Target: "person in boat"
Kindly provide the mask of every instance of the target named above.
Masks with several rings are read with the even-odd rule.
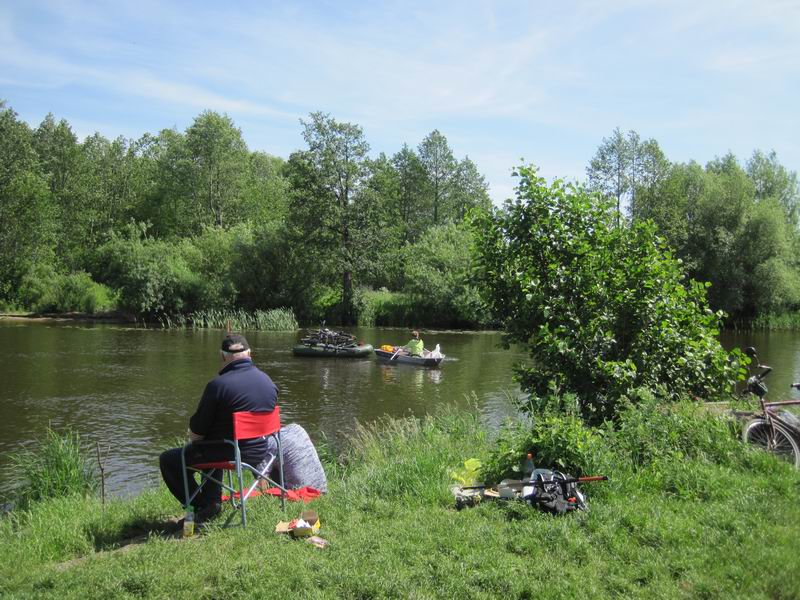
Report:
[[[423,356],[424,350],[424,344],[420,337],[419,331],[414,330],[412,333],[412,339],[403,347],[405,351],[408,355],[415,356]]]
[[[196,410],[189,421],[189,441],[233,439],[233,413],[244,411],[271,412],[276,406],[278,390],[272,379],[253,364],[249,344],[243,335],[229,333],[223,340],[220,352],[222,367],[217,376],[207,384]],[[181,460],[181,448],[173,448],[162,453],[160,457],[160,469],[165,483],[172,494],[183,504],[185,501]],[[221,512],[221,487],[209,479],[192,502],[197,522],[209,520]],[[233,459],[233,448],[227,444],[216,444],[207,446],[195,446],[188,449],[186,459],[188,465]],[[240,441],[241,459],[251,465],[257,465],[265,458],[268,451],[268,441],[262,438]],[[192,472],[187,471],[190,497],[197,489],[198,485]],[[210,474],[217,479],[221,479],[221,472]]]

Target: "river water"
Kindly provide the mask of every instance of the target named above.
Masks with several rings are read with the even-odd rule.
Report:
[[[128,495],[158,483],[158,455],[184,438],[189,419],[206,384],[220,368],[219,345],[224,334],[220,331],[162,330],[103,324],[77,324],[0,320],[0,485],[6,486],[11,478],[8,453],[40,436],[48,424],[57,429],[69,426],[78,431],[93,452],[98,441],[103,452],[110,446],[107,464],[107,487],[113,495]],[[423,332],[427,348],[439,344],[447,357],[439,369],[380,364],[374,357],[360,359],[306,358],[292,356],[291,349],[303,333],[247,332],[255,364],[270,375],[278,386],[283,421],[300,423],[316,441],[324,439],[334,448],[340,447],[356,421],[371,421],[383,416],[424,415],[442,404],[467,405],[474,391],[481,417],[492,426],[514,411],[507,397],[518,390],[511,381],[512,365],[523,355],[499,347],[499,333]],[[411,334],[405,329],[352,329],[359,339],[374,345],[406,343]]]
[[[6,487],[11,478],[8,453],[40,436],[48,424],[59,430],[67,425],[78,431],[91,449],[97,441],[104,453],[110,447],[106,465],[108,490],[115,495],[129,495],[159,482],[157,459],[162,450],[176,445],[184,438],[188,421],[208,380],[220,369],[218,350],[222,331],[162,330],[103,324],[76,324],[0,319],[0,485]],[[519,392],[511,380],[513,364],[525,357],[516,350],[502,350],[497,332],[423,332],[427,348],[439,343],[447,358],[438,370],[402,365],[384,365],[373,359],[300,358],[292,355],[291,348],[303,333],[247,332],[256,365],[269,374],[278,385],[283,421],[301,423],[315,440],[325,439],[333,448],[340,447],[357,421],[370,421],[385,416],[423,415],[443,404],[466,406],[473,392],[480,415],[492,427],[514,412],[508,396]],[[787,397],[790,382],[800,381],[800,332],[724,333],[721,341],[727,347],[756,345],[761,361],[776,368],[768,381],[773,399]],[[406,343],[410,334],[405,329],[352,329],[361,340],[374,345]]]

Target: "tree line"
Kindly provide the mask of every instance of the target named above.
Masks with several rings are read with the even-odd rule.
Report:
[[[470,157],[456,158],[443,133],[434,130],[414,147],[406,144],[392,155],[372,155],[362,127],[317,112],[300,121],[305,146],[285,159],[247,148],[241,131],[227,115],[205,110],[183,132],[170,128],[135,139],[107,139],[98,133],[79,140],[68,122],[49,115],[34,129],[4,103],[0,103],[0,308],[50,312],[118,310],[137,319],[155,320],[207,310],[291,308],[302,322],[480,327],[497,324],[479,293],[473,252],[475,233],[466,217],[473,211],[504,212],[491,204],[485,180]],[[651,221],[690,278],[707,283],[710,309],[726,311],[728,325],[758,322],[775,315],[796,314],[800,305],[800,244],[797,175],[779,163],[775,154],[756,151],[743,166],[729,153],[706,164],[669,162],[657,141],[617,129],[599,147],[587,168],[587,188],[615,203],[618,228]]]
[[[726,312],[728,326],[760,324],[767,325],[773,317],[792,316],[794,326],[800,325],[797,315],[800,305],[800,191],[796,172],[788,170],[779,162],[775,153],[756,150],[743,165],[730,152],[702,166],[696,162],[674,163],[669,161],[655,140],[642,140],[637,132],[616,129],[609,138],[605,138],[587,168],[589,187],[616,202],[618,215],[624,215],[632,223],[652,221],[676,258],[680,259],[688,277],[709,284],[707,291],[711,308]]]
[[[34,130],[3,102],[0,113],[0,306],[37,311],[97,311],[115,308],[139,319],[156,319],[201,310],[238,307],[250,310],[289,307],[305,322],[477,325],[488,322],[470,280],[469,235],[463,219],[472,208],[491,206],[485,181],[470,157],[456,158],[443,133],[433,130],[415,148],[405,145],[392,156],[382,153],[373,159],[362,128],[318,112],[300,121],[306,146],[285,159],[248,149],[240,130],[228,116],[205,110],[184,132],[168,129],[133,140],[122,137],[110,140],[97,133],[80,142],[68,122],[49,115]]]

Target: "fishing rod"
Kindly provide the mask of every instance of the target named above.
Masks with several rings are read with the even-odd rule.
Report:
[[[542,480],[528,481],[507,481],[497,485],[502,485],[508,487],[521,489],[528,486],[541,486],[554,484],[565,485],[576,483],[585,483],[603,481],[608,481],[608,476],[586,476],[577,478]],[[486,485],[482,484],[471,486],[461,486],[461,490],[484,489],[491,489],[498,486]]]

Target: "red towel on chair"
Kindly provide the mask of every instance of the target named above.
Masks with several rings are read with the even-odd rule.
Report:
[[[288,490],[286,497],[289,501],[301,501],[307,503],[321,495],[321,492],[309,486],[305,486],[292,490]],[[262,492],[257,489],[250,494],[249,498],[260,496],[265,494],[279,497],[281,494],[280,488],[274,487],[268,489],[266,492]],[[224,503],[230,499],[230,495],[223,495],[221,499]],[[238,499],[239,495],[237,491],[233,496]]]

